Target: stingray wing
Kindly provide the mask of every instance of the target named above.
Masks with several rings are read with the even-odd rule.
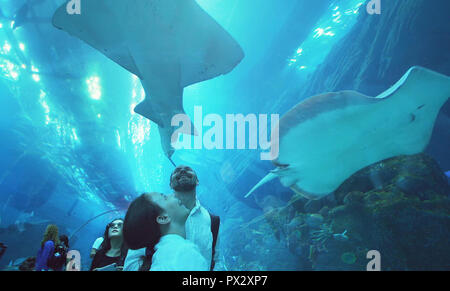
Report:
[[[192,84],[204,81],[230,72],[244,57],[243,51],[237,42],[210,16],[193,0],[129,0],[126,10],[127,15],[122,24],[127,27],[130,41],[129,46],[145,79],[152,79],[169,85],[183,88]],[[157,84],[152,83],[150,89],[154,91]]]
[[[225,30],[193,0],[188,0],[183,3],[186,13],[180,14],[180,32],[179,36],[184,51],[181,60],[181,83],[183,87],[199,82],[207,80],[230,72],[240,63],[244,56],[243,50],[230,34]]]
[[[122,25],[123,15],[118,13],[123,7],[125,1],[88,0],[90,1],[82,1],[82,13],[79,15],[69,15],[66,10],[66,5],[59,6],[53,17],[52,22],[54,26],[84,41],[127,70],[141,78],[141,75],[128,48],[127,42],[126,27]]]
[[[180,71],[178,79],[175,83],[182,87],[210,79],[229,72],[242,60],[244,54],[238,43],[211,17],[193,0],[109,0],[91,0],[83,2],[81,15],[67,15],[65,4],[57,10],[53,18],[53,25],[86,42],[129,71],[143,79],[148,78],[158,78],[159,72],[163,67],[178,67]],[[147,73],[140,74],[146,69]]]
[[[272,142],[272,147],[278,147],[278,158],[272,162],[283,167],[277,173],[283,186],[294,188],[299,193],[303,192],[311,194],[316,197],[322,197],[332,192],[355,172],[374,163],[396,156],[417,154],[425,149],[430,139],[435,120],[440,109],[450,96],[450,77],[419,67],[413,67],[393,86],[375,98],[351,91],[323,94],[306,99],[293,108],[279,120],[279,142]]]

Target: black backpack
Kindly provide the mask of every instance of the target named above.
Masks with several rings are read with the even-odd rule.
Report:
[[[211,218],[211,231],[213,236],[212,249],[212,258],[211,263],[210,270],[211,272],[214,268],[215,264],[214,258],[215,254],[215,248],[219,231],[220,223],[220,217],[209,213]],[[140,271],[149,271],[151,267],[153,254],[154,254],[154,249],[145,248],[145,255],[143,263],[139,270]]]
[[[60,244],[55,247],[55,250],[52,256],[48,259],[47,264],[48,267],[54,270],[61,270],[64,265],[65,267],[67,255],[68,250],[67,249],[64,245]]]

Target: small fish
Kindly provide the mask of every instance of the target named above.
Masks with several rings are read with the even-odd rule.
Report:
[[[263,235],[264,233],[260,231],[254,230],[252,230],[253,235],[254,234]]]
[[[347,230],[346,230],[341,234],[333,234],[334,239],[338,240],[339,241],[347,241],[349,239],[347,235],[346,236]]]
[[[449,178],[450,178],[450,170],[446,172],[445,171],[445,175]]]

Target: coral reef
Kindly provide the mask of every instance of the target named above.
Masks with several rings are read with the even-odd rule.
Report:
[[[313,263],[314,269],[327,269],[329,265],[334,269],[346,269],[363,270],[367,261],[365,257],[368,250],[374,249],[381,252],[383,270],[435,270],[450,269],[450,250],[448,250],[448,239],[450,235],[450,188],[443,172],[434,160],[424,154],[412,156],[402,156],[383,161],[359,171],[344,183],[335,193],[338,206],[330,209],[327,221],[334,232],[347,231],[349,240],[327,245],[328,253],[319,252]],[[348,263],[341,260],[341,254],[352,251],[356,258],[354,263],[343,266]]]
[[[311,208],[304,206],[311,203],[296,195],[287,205],[267,210],[263,216],[241,226],[241,231],[236,237],[236,248],[243,250],[240,254],[246,260],[240,260],[242,270],[270,269],[270,258],[280,258],[283,246],[288,249],[297,262],[296,268],[303,270],[365,270],[369,261],[366,257],[369,250],[377,250],[381,253],[382,270],[450,270],[450,250],[448,250],[448,239],[450,235],[450,187],[444,173],[433,159],[425,154],[409,156],[401,156],[382,161],[360,170],[343,183],[334,194],[314,202],[316,213],[310,213]],[[286,263],[285,268],[294,266],[279,260],[276,264]]]

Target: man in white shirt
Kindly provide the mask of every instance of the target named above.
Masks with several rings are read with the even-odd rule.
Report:
[[[124,224],[124,238],[128,246],[132,249],[142,248],[144,246],[155,250],[152,259],[150,271],[206,271],[210,269],[210,265],[202,255],[197,245],[185,239],[186,235],[185,230],[185,223],[190,211],[182,204],[180,200],[173,195],[168,196],[160,193],[148,193],[140,196],[132,202],[127,212]],[[131,266],[139,265],[139,257],[133,256],[127,256],[125,263],[124,270],[130,270]]]
[[[170,186],[174,191],[173,195],[181,201],[181,202],[190,212],[185,225],[186,239],[197,245],[202,255],[211,265],[215,271],[219,270],[223,270],[218,250],[219,248],[219,238],[217,233],[217,241],[213,249],[213,238],[211,223],[212,216],[200,203],[196,196],[196,188],[199,183],[197,175],[190,167],[186,166],[180,165],[173,172],[170,178]],[[137,250],[129,250],[124,267],[124,271],[138,271],[144,262],[145,252],[145,248]],[[214,249],[214,261],[213,258],[213,251]]]

